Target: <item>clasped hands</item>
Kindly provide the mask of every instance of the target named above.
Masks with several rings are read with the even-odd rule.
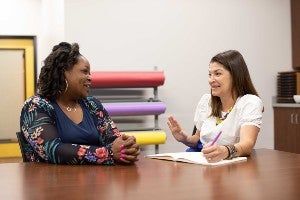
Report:
[[[136,143],[136,140],[134,136],[130,136],[123,134],[115,140],[112,146],[113,155],[115,160],[120,163],[124,163],[129,164],[133,163],[138,160],[138,156],[140,153],[140,148],[139,144]]]

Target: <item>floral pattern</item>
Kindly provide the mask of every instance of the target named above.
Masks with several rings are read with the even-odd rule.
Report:
[[[95,145],[69,144],[63,143],[59,137],[55,126],[56,116],[55,111],[49,100],[37,95],[26,100],[21,112],[20,121],[21,134],[24,138],[25,144],[21,147],[24,153],[25,161],[40,162],[46,162],[58,164],[97,164],[110,165],[114,164],[113,155],[111,147],[114,140],[121,135],[119,131],[99,100],[93,97],[88,97],[82,100],[87,107],[93,119],[93,121],[99,133],[99,145],[95,146]]]

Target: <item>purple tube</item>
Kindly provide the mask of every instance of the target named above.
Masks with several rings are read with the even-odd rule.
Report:
[[[108,111],[109,115],[114,116],[124,116],[143,115],[158,115],[164,113],[166,109],[166,105],[162,102],[127,102],[125,103],[103,103],[104,108]]]

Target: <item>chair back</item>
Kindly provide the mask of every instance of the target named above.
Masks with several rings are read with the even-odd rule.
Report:
[[[26,154],[26,148],[28,148],[29,144],[24,136],[22,132],[16,132],[17,137],[20,148],[23,161],[24,162],[29,162],[29,161],[25,154]]]
[[[186,149],[186,152],[201,152],[201,151],[203,147],[203,145],[200,140],[199,140],[197,144],[197,147],[194,148],[190,147]],[[197,129],[195,125],[194,124],[192,135],[194,135],[196,133]]]

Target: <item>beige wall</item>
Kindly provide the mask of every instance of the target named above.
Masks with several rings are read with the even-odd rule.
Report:
[[[0,78],[0,89],[1,93],[0,104],[0,140],[16,138],[16,133],[19,129],[20,111],[25,99],[25,81],[24,60],[23,56],[24,54],[24,50],[0,50],[0,65],[1,69]]]

